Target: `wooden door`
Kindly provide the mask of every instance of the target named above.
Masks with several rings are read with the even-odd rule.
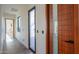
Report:
[[[58,48],[60,55],[62,53],[66,54],[70,54],[74,53],[74,5],[70,4],[62,4],[58,5],[58,41],[59,39],[58,43],[59,49]]]

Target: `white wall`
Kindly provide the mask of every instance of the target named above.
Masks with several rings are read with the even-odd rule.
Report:
[[[1,4],[0,6],[0,28],[1,26]],[[0,40],[1,38],[1,27],[0,29]]]
[[[0,7],[0,53],[2,53],[2,47],[1,42],[2,44],[1,39],[2,27],[1,25],[2,23],[1,24],[2,20],[1,21],[2,17],[1,8],[1,4]]]
[[[38,33],[36,38],[38,40],[36,41],[37,43],[37,47],[36,45],[37,49],[37,52],[40,53],[46,53],[46,18],[45,9],[45,5],[36,5],[36,11],[37,9],[36,14],[37,15],[36,18],[37,26],[36,26],[39,31],[39,35]],[[42,30],[44,30],[44,34],[42,34]]]
[[[34,6],[36,7],[36,28],[39,32],[40,33],[36,33],[36,53],[46,53],[46,37],[45,34],[46,34],[46,21],[45,17],[46,19],[45,14],[45,5],[7,5],[3,5],[3,12],[6,13],[15,14],[16,16],[16,20],[18,16],[21,16],[22,18],[20,25],[21,23],[21,32],[17,32],[17,30],[15,27],[16,33],[15,31],[16,34],[15,35],[18,40],[28,48],[28,10],[32,8]],[[11,8],[15,8],[19,11],[15,12],[11,12],[10,10]],[[45,32],[44,34],[42,34],[42,30],[44,30]],[[16,25],[16,24],[15,23],[15,25]]]

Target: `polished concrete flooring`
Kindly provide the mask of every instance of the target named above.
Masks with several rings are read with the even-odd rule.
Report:
[[[6,39],[5,41],[4,39],[3,50],[3,54],[32,54],[32,52],[23,45],[17,40],[15,39],[11,39],[7,34]]]

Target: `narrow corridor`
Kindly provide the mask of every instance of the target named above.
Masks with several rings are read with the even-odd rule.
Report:
[[[4,40],[3,49],[3,54],[31,54],[32,52],[26,48],[25,49],[24,45],[22,45],[19,41],[15,39],[11,39],[9,35],[6,35],[6,40]]]

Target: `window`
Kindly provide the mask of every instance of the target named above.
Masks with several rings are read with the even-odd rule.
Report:
[[[29,31],[28,29],[29,32],[29,49],[33,51],[35,54],[36,50],[36,29],[35,16],[35,7],[34,7],[28,11],[28,15],[29,19],[28,18],[29,24],[28,23],[29,27],[28,25]]]
[[[20,32],[20,24],[21,16],[18,16],[17,19],[17,31]]]

